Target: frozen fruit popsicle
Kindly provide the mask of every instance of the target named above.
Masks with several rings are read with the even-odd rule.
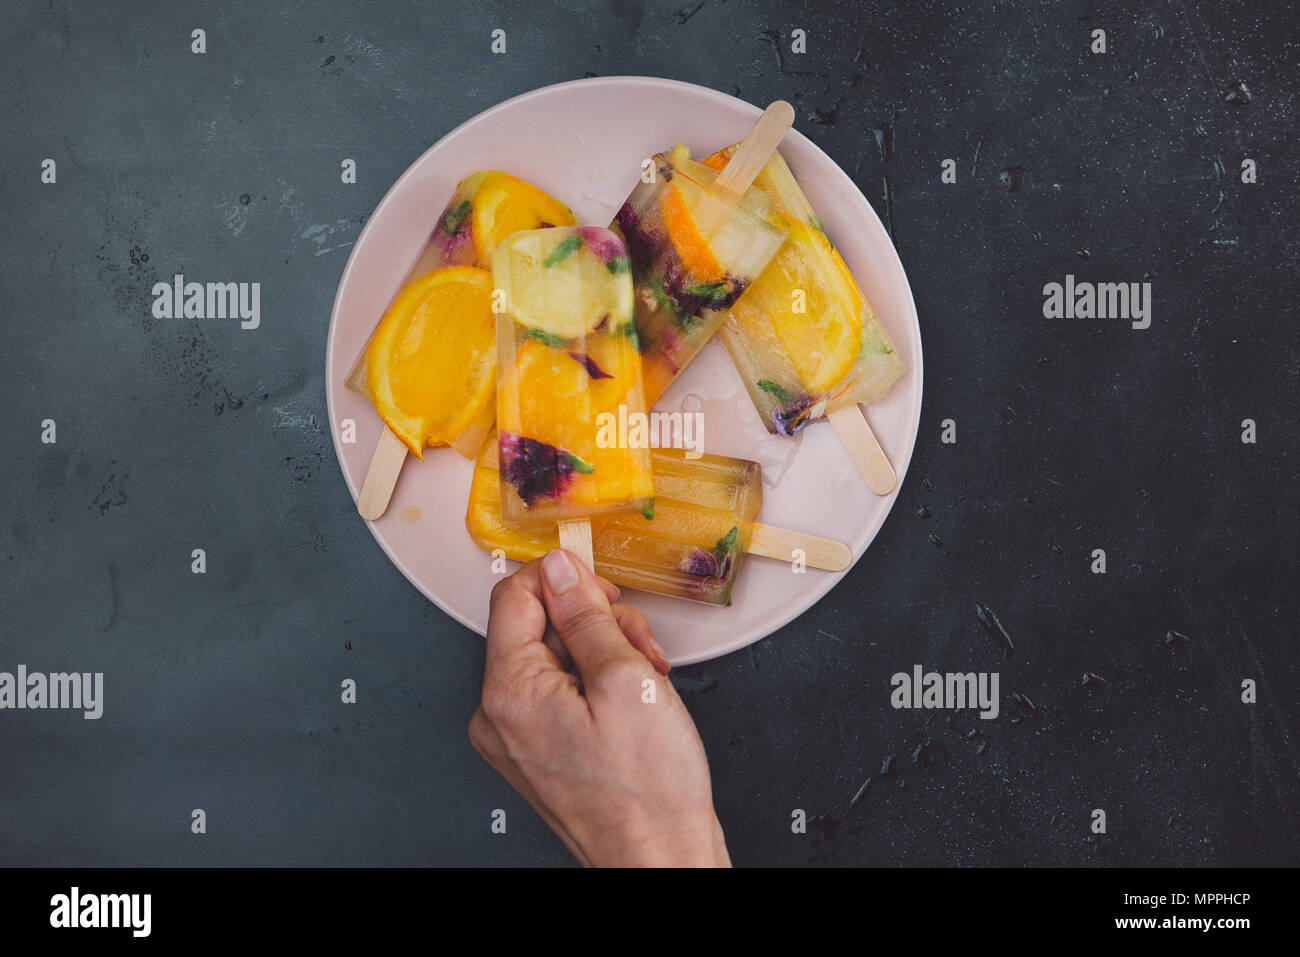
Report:
[[[718,605],[728,605],[744,554],[765,555],[788,562],[799,548],[811,566],[841,571],[852,559],[848,548],[841,543],[766,526],[757,521],[763,499],[759,463],[710,454],[691,460],[679,449],[653,449],[652,454],[656,503],[653,519],[631,512],[596,521],[593,536],[595,572],[621,586]],[[472,540],[487,553],[499,550],[510,560],[531,561],[559,545],[558,536],[551,528],[524,530],[510,528],[501,520],[497,445],[486,442],[477,461],[471,485],[466,521]]]
[[[624,510],[652,514],[654,492],[647,435],[626,426],[646,420],[627,249],[616,234],[599,226],[519,231],[500,244],[493,259],[493,279],[500,298],[496,324],[498,356],[497,416],[501,482],[501,513],[506,524],[520,529],[559,526],[564,546],[589,559],[590,519]]]
[[[748,187],[791,125],[794,110],[780,100],[769,107],[720,173],[691,160],[684,146],[657,155],[617,214],[614,224],[625,238],[632,264],[636,295],[637,328],[643,356],[646,400],[652,405],[716,330],[730,308],[775,255],[784,238],[784,227],[771,216],[771,199]]]
[[[753,185],[772,198],[773,210],[789,231],[785,244],[720,327],[721,334],[769,431],[789,435],[828,411],[850,405],[878,401],[906,370],[889,336],[835,248],[782,156],[775,152]],[[704,159],[705,166],[723,167],[736,145]]]
[[[575,221],[570,210],[532,185],[501,171],[482,171],[462,179],[346,381],[348,386],[371,400],[386,424],[358,499],[358,509],[367,520],[382,516],[408,451],[421,459],[425,447],[450,444],[468,458],[473,458],[491,428],[495,412],[492,399],[495,386],[496,348],[491,298],[491,258],[499,241],[518,229],[570,225]]]
[[[870,485],[884,495],[896,484],[892,470],[856,406],[882,399],[896,380],[907,371],[887,331],[858,286],[780,153],[773,153],[753,185],[771,198],[775,216],[788,228],[788,238],[776,256],[735,306],[718,330],[769,432],[792,435],[811,421],[828,415],[852,452],[858,442],[873,446]],[[705,158],[704,165],[722,169],[739,144]]]

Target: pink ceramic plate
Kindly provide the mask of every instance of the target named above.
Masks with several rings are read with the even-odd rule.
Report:
[[[391,188],[362,231],[340,280],[329,329],[326,363],[327,400],[335,448],[349,490],[356,496],[382,428],[373,406],[342,383],[458,180],[479,168],[500,168],[536,184],[570,206],[583,223],[607,225],[636,180],[642,159],[681,140],[699,157],[742,138],[761,110],[755,106],[711,89],[659,78],[609,77],[558,84],[513,98],[463,123],[423,154]],[[705,450],[761,461],[765,480],[764,522],[843,540],[859,558],[882,526],[897,494],[880,498],[867,491],[828,422],[813,423],[795,441],[767,434],[720,342],[713,340],[666,394],[656,408],[705,411]],[[845,172],[797,130],[784,140],[783,154],[899,348],[910,372],[866,415],[903,481],[920,423],[922,356],[917,313],[903,267],[879,218]],[[464,521],[472,464],[450,449],[428,449],[424,463],[409,457],[389,509],[370,529],[396,567],[439,608],[481,634],[485,632],[493,576],[489,559],[469,539]],[[818,601],[843,575],[813,570],[796,575],[786,563],[751,557],[740,574],[731,607],[719,608],[633,591],[624,598],[644,610],[674,664],[697,663],[741,648],[779,629]],[[342,422],[355,420],[356,444],[341,443]]]

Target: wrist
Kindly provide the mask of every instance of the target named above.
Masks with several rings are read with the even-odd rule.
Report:
[[[625,823],[614,833],[607,832],[594,842],[587,856],[594,867],[731,867],[720,822],[711,809],[706,817],[680,822],[667,822],[661,819]]]

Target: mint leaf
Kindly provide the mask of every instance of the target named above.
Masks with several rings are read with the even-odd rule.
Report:
[[[726,279],[714,282],[693,284],[683,289],[683,294],[688,297],[703,300],[707,306],[712,308],[722,304],[726,300],[728,293]]]
[[[617,275],[629,272],[631,267],[628,257],[624,256],[616,256],[606,264],[607,270],[611,273]]]
[[[462,202],[448,212],[443,220],[442,227],[448,235],[455,235],[471,210],[471,202],[467,200]]]
[[[543,264],[547,268],[552,268],[572,255],[580,248],[582,241],[578,235],[570,235],[557,245],[545,259]]]
[[[577,456],[571,453],[565,452],[564,454],[568,462],[573,466],[574,470],[582,474],[592,474],[594,471],[594,467]]]
[[[815,213],[811,213],[809,217],[808,224],[825,238],[834,251],[835,245],[819,218]]]
[[[637,327],[634,319],[629,319],[619,328],[618,332],[629,340],[635,346],[639,348],[640,346]]]
[[[647,285],[653,296],[659,309],[673,316],[676,324],[682,331],[689,334],[703,319],[693,316],[681,309],[676,302],[665,290],[660,279],[651,276]]]
[[[676,313],[676,306],[672,299],[667,294],[664,289],[661,281],[656,277],[651,277],[648,286],[654,297],[657,305],[661,310]]]
[[[544,343],[549,346],[558,348],[563,347],[568,343],[563,338],[534,327],[527,327],[526,330],[527,335]]]
[[[763,391],[772,395],[781,402],[788,402],[792,397],[788,390],[777,384],[767,379],[757,380],[757,386]]]
[[[869,327],[864,330],[862,351],[869,350],[874,353],[884,355],[892,354],[895,350],[890,347],[884,335],[873,328]]]
[[[738,526],[734,526],[715,544],[714,551],[721,557],[732,551],[736,548],[738,541]]]
[[[677,309],[676,314],[677,325],[685,334],[689,335],[703,323],[703,318],[695,316]]]

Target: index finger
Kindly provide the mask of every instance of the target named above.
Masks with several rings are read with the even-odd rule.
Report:
[[[487,666],[489,670],[533,643],[542,644],[548,623],[542,596],[539,559],[524,565],[514,573],[496,584],[491,593],[486,646]],[[619,599],[619,589],[602,578],[597,578],[611,603]]]
[[[547,624],[546,612],[541,597],[540,577],[536,562],[531,562],[496,584],[491,591],[489,616],[486,634],[486,671],[490,673],[508,659],[516,655],[533,643],[541,647]]]

